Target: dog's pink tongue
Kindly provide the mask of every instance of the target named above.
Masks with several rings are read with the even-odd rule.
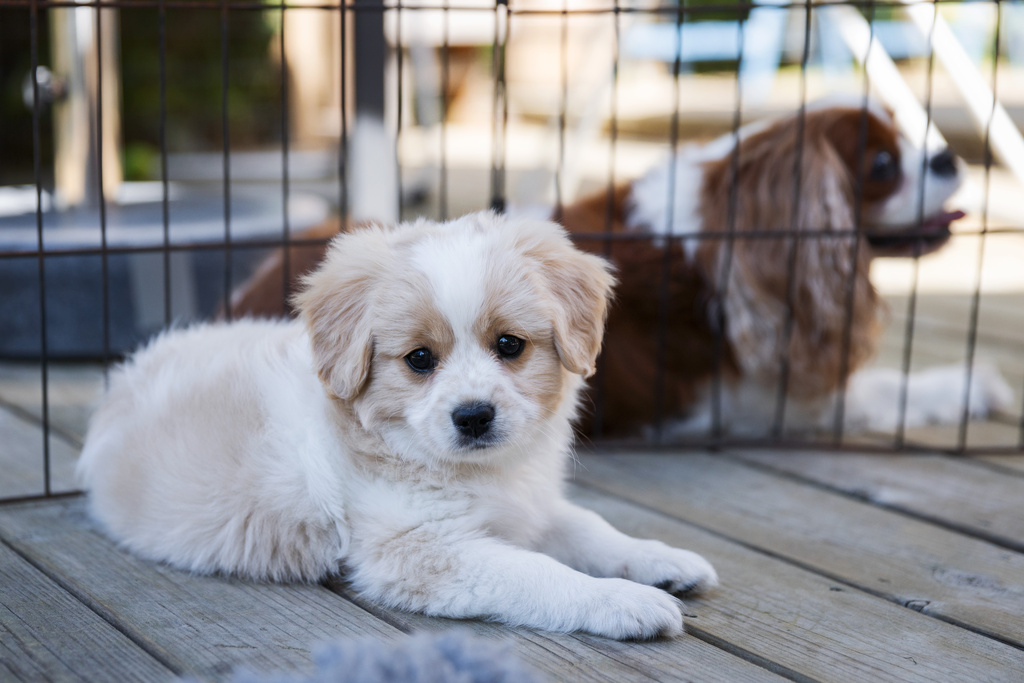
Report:
[[[966,216],[965,212],[961,210],[954,211],[944,211],[935,215],[923,224],[927,226],[944,226],[949,224],[956,220],[960,219]]]

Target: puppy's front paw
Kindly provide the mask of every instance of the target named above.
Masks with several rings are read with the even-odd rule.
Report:
[[[681,634],[683,625],[680,601],[658,589],[621,579],[599,579],[600,589],[594,597],[594,602],[585,618],[585,622],[580,629],[590,633],[620,640],[647,640],[659,637],[671,637]]]
[[[623,569],[623,578],[660,588],[671,593],[677,593],[701,591],[718,585],[718,577],[712,566],[701,556],[693,552],[674,548],[658,541],[638,541],[636,547],[630,554]]]

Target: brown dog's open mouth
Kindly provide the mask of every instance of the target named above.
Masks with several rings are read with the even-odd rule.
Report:
[[[919,256],[933,252],[940,248],[947,242],[951,235],[949,227],[952,222],[966,216],[964,211],[942,211],[924,220],[921,225],[898,232],[886,232],[868,231],[864,234],[877,256]]]

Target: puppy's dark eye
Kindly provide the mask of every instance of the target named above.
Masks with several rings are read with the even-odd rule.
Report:
[[[419,348],[406,355],[405,359],[410,368],[419,373],[427,373],[433,370],[436,366],[436,362],[430,350],[425,348]]]
[[[893,180],[899,176],[900,170],[898,162],[890,152],[883,150],[876,154],[873,160],[869,174],[869,178],[874,181],[885,182]]]
[[[496,347],[499,355],[505,358],[510,359],[518,357],[522,352],[525,346],[525,342],[521,339],[515,336],[506,334],[499,337],[496,343]]]

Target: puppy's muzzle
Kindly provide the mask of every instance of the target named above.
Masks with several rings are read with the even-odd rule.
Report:
[[[481,402],[476,402],[460,405],[452,411],[451,418],[458,432],[465,437],[478,439],[486,434],[490,429],[495,417],[496,412],[493,404]]]

